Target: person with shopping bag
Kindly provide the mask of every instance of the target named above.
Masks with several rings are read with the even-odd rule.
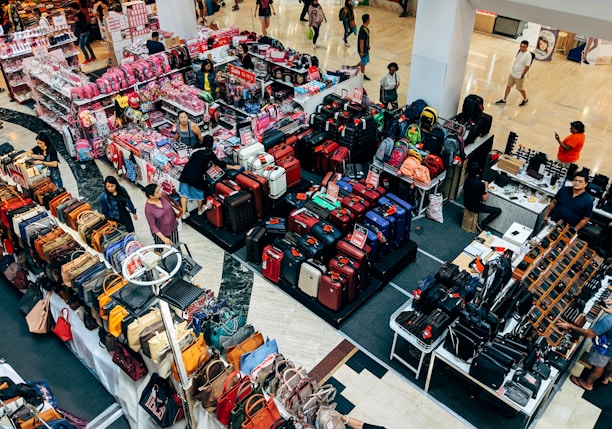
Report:
[[[313,48],[314,50],[318,49],[316,44],[319,36],[320,25],[324,22],[327,22],[324,12],[318,0],[313,0],[311,5],[309,7],[309,13],[308,11],[309,19],[309,28],[312,28],[313,32],[313,39],[312,37]]]

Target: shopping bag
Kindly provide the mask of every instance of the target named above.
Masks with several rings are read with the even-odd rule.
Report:
[[[71,341],[72,337],[71,326],[69,320],[69,313],[68,308],[62,308],[59,315],[54,328],[53,327],[53,331],[63,342]]]
[[[26,320],[30,333],[45,334],[51,330],[51,319],[49,311],[51,292],[47,292],[46,296],[35,304],[31,311],[26,316]]]
[[[307,39],[309,40],[313,40],[314,36],[314,31],[312,27],[308,27],[307,32]]]

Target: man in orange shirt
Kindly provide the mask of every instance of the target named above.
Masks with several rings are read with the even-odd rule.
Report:
[[[570,123],[570,128],[571,134],[561,141],[559,135],[555,132],[555,137],[560,147],[559,146],[557,157],[558,161],[569,166],[569,163],[574,163],[579,160],[580,154],[584,144],[585,138],[584,132],[585,130],[584,124],[580,121],[575,121]]]

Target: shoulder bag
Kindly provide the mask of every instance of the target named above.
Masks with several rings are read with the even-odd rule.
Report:
[[[195,372],[205,364],[211,357],[211,355],[202,334],[195,338],[195,334],[191,333],[195,340],[192,344],[181,353],[187,375],[189,376]],[[179,381],[178,370],[174,361],[172,363],[172,373],[175,380]]]
[[[47,292],[46,296],[35,304],[31,311],[26,316],[26,320],[30,333],[45,334],[50,331],[52,322],[49,311],[51,292]]]
[[[63,342],[71,341],[72,339],[71,325],[69,321],[69,313],[68,308],[62,308],[54,326],[53,331]]]
[[[240,366],[241,356],[244,354],[255,350],[263,344],[264,344],[264,339],[263,335],[259,332],[255,332],[255,333],[239,344],[235,346],[228,347],[226,350],[227,360],[233,367],[239,370]]]
[[[246,418],[242,425],[242,429],[269,429],[277,420],[281,418],[279,411],[274,401],[274,397],[272,395],[267,401],[263,398],[250,397],[246,404],[245,409]],[[326,426],[318,426],[320,427],[329,428]]]
[[[154,372],[143,391],[140,398],[139,404],[160,427],[163,428],[171,426],[184,417],[184,410],[180,399],[169,380],[161,378]]]
[[[147,327],[152,325],[161,320],[161,314],[159,309],[152,309],[151,311],[141,317],[137,317],[134,321],[130,323],[127,329],[126,336],[128,345],[133,352],[138,352],[141,350],[140,339],[140,333]]]
[[[113,354],[112,361],[135,381],[140,379],[145,376],[148,372],[147,368],[142,358],[139,353],[134,353],[120,342],[117,342],[115,350]]]

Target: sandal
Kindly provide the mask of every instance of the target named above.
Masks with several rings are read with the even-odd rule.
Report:
[[[577,386],[587,391],[592,391],[592,387],[590,387],[590,388],[584,385],[582,380],[580,378],[573,375],[570,377],[571,382]]]

